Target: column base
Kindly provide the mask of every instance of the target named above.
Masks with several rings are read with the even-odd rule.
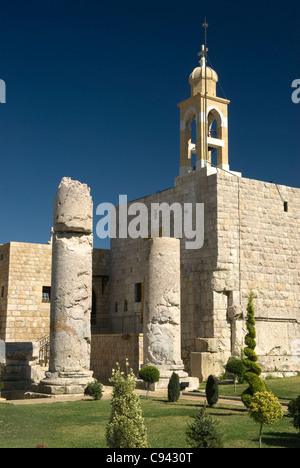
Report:
[[[160,378],[159,382],[150,385],[150,390],[153,391],[164,389],[167,389],[171,377],[174,371],[179,377],[180,383],[187,382],[189,383],[188,389],[199,389],[199,378],[190,377],[187,372],[184,371],[184,367],[183,363],[181,364],[165,366],[152,364],[146,364],[152,366],[153,365],[159,369],[160,373]],[[137,388],[147,388],[147,384],[139,379],[138,378],[137,384]]]
[[[33,385],[33,390],[39,393],[44,393],[50,395],[84,395],[85,390],[89,383],[93,382],[93,371],[89,371],[85,372],[62,372],[56,373],[46,372],[46,378],[40,381],[37,385]]]

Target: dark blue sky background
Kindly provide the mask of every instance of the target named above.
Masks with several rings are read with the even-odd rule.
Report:
[[[52,222],[52,204],[59,182],[66,175],[91,186],[95,208],[101,202],[117,203],[119,194],[127,194],[131,200],[172,186],[179,171],[179,110],[176,104],[190,96],[189,75],[198,64],[197,54],[204,39],[202,24],[205,16],[209,24],[208,35],[209,57],[227,97],[231,102],[229,110],[229,156],[231,169],[243,172],[246,177],[299,187],[299,139],[300,105],[291,103],[292,81],[300,77],[299,54],[300,34],[299,29],[300,5],[298,1],[282,2],[257,1],[247,2],[154,0],[150,1],[120,0],[29,0],[25,2],[10,0],[0,4],[1,24],[0,76],[7,84],[7,104],[0,104],[0,202],[1,206],[0,229],[0,244],[12,241],[47,243]],[[95,247],[105,245],[95,238]],[[218,95],[224,97],[219,86]]]

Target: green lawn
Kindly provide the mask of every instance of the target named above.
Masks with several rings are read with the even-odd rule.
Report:
[[[13,405],[6,403],[0,403],[0,448],[34,448],[38,443],[43,443],[49,448],[106,448],[105,429],[110,413],[110,401],[86,401],[32,405]],[[164,399],[152,398],[148,400],[142,399],[141,402],[146,425],[148,429],[149,443],[152,448],[187,448],[185,437],[186,426],[191,420],[191,416],[199,411],[201,406],[200,402],[182,400],[174,404],[168,404]],[[243,408],[228,406],[220,402],[216,407],[207,410],[216,420],[220,421],[220,429],[225,433],[225,448],[256,448],[259,428],[249,417]],[[291,426],[291,420],[285,416],[283,420],[273,426],[264,428],[263,448],[300,448],[300,434]]]
[[[296,398],[300,395],[300,376],[288,378],[280,379],[269,379],[265,380],[266,387],[270,391],[281,400],[288,400]],[[247,384],[237,385],[237,393],[235,394],[233,385],[219,385],[219,394],[225,396],[240,396],[242,393],[248,386]],[[205,391],[205,384],[201,384],[200,390]]]

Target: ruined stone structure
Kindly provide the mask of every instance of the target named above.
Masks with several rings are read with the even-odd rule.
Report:
[[[38,390],[42,392],[54,394],[69,393],[81,393],[92,379],[92,372],[90,368],[91,322],[92,294],[92,262],[93,240],[93,205],[89,188],[85,185],[64,177],[55,196],[53,222],[54,228],[52,254],[52,294],[50,320],[50,359],[49,370],[46,374],[46,378],[40,384]]]
[[[148,241],[148,260],[147,264],[148,270],[146,277],[146,299],[144,319],[144,365],[156,366],[160,371],[160,382],[161,386],[166,387],[173,372],[177,373],[181,379],[187,378],[188,374],[184,372],[184,366],[181,357],[181,325],[180,302],[180,240],[173,238],[155,238]]]
[[[107,384],[113,365],[129,357],[136,373],[143,364],[156,364],[166,376],[174,368],[185,378],[187,373],[202,380],[212,374],[221,375],[230,356],[239,356],[244,345],[246,308],[250,290],[254,291],[257,335],[257,353],[264,373],[277,371],[286,376],[300,371],[300,189],[244,178],[241,173],[232,171],[229,164],[228,125],[228,101],[217,96],[216,86],[218,79],[216,72],[208,67],[202,57],[200,65],[190,75],[191,97],[180,104],[180,169],[173,188],[128,203],[127,211],[141,202],[147,208],[150,222],[151,207],[156,203],[157,234],[149,230],[147,238],[112,238],[110,251],[95,249],[93,253],[93,292],[91,292],[91,278],[87,272],[91,263],[92,239],[90,196],[82,192],[72,207],[70,219],[61,218],[65,211],[62,203],[67,190],[65,185],[57,199],[57,212],[54,223],[53,257],[57,276],[51,280],[51,246],[11,243],[0,247],[0,339],[9,342],[36,341],[49,333],[50,285],[52,308],[51,316],[52,339],[51,372],[88,370],[89,340],[88,321],[83,322],[79,332],[70,312],[81,315],[89,308],[93,299],[91,326],[91,368],[99,380]],[[186,248],[187,236],[178,239],[173,225],[174,203],[184,211],[185,203],[204,204],[203,245],[195,250]],[[169,205],[171,232],[165,232],[163,219],[159,221],[164,202]],[[73,283],[73,272],[64,270],[67,264],[83,267],[80,283]],[[69,356],[69,337],[75,338],[72,345],[79,367]],[[88,218],[74,216],[73,209],[82,209],[78,200],[82,200],[83,212]],[[67,292],[71,286],[76,295],[69,305]]]

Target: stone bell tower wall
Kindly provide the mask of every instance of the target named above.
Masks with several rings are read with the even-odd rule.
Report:
[[[255,294],[255,310],[257,337],[257,353],[264,372],[278,371],[285,372],[300,370],[300,247],[300,189],[242,178],[217,175],[217,186],[218,214],[217,222],[218,236],[218,257],[217,268],[214,274],[213,288],[220,304],[224,301],[227,311],[227,319],[230,324],[230,336],[232,351],[238,353],[238,348],[243,347],[243,331],[241,320],[246,310],[248,295],[251,288]],[[223,324],[216,322],[215,333],[221,335]],[[227,304],[224,300],[225,295],[228,299]],[[227,334],[224,327],[223,336]],[[227,342],[225,336],[223,346]]]

